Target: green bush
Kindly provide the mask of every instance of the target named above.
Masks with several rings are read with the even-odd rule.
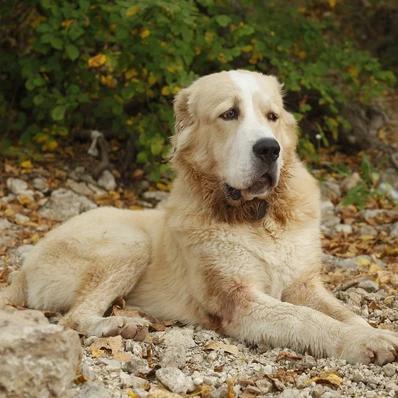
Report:
[[[3,20],[0,27],[0,121],[3,128],[2,148],[10,148],[9,140],[17,137],[21,145],[39,144],[44,150],[54,150],[63,137],[81,129],[109,130],[122,139],[133,136],[137,150],[137,162],[146,166],[155,180],[168,171],[158,161],[168,150],[168,137],[172,129],[172,99],[179,89],[197,77],[211,72],[239,67],[275,74],[284,82],[291,99],[287,105],[301,118],[310,118],[312,125],[311,130],[324,139],[328,136],[336,137],[338,132],[349,127],[339,112],[347,101],[367,102],[381,94],[394,80],[392,73],[382,70],[377,60],[340,36],[331,18],[313,18],[307,15],[305,8],[286,1],[176,0],[172,1],[154,0],[80,0],[72,1],[31,0],[23,2],[3,2],[0,9]]]

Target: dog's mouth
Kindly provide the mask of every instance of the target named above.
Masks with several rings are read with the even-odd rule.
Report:
[[[248,187],[244,189],[238,189],[231,186],[225,183],[225,193],[228,199],[233,201],[244,200],[250,200],[257,196],[262,195],[276,186],[276,175],[270,172],[266,172],[258,178]]]

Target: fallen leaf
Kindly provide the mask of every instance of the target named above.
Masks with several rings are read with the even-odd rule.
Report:
[[[236,345],[227,344],[220,342],[215,341],[211,341],[203,348],[206,350],[220,350],[231,354],[237,356],[239,355],[239,350]]]
[[[107,351],[111,351],[110,352],[113,358],[119,361],[124,362],[131,360],[132,354],[124,351],[122,337],[119,335],[115,336],[103,338],[99,338],[93,342],[90,347],[91,355],[94,357],[101,357],[105,355]]]
[[[228,380],[227,381],[227,393],[226,397],[229,398],[235,398],[236,396],[234,389],[234,380],[230,379]]]
[[[330,385],[334,387],[339,387],[343,381],[343,380],[338,374],[331,372],[324,372],[319,375],[312,378],[307,381],[308,385],[314,382],[318,384],[326,384]]]
[[[277,361],[284,360],[301,360],[302,358],[302,356],[288,351],[283,351],[279,353],[276,359]]]

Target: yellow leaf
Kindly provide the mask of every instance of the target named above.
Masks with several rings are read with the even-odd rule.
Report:
[[[367,258],[363,256],[359,256],[355,261],[358,266],[363,267],[368,267],[371,263],[371,261]]]
[[[129,17],[133,16],[139,12],[140,8],[138,5],[135,5],[131,7],[127,10],[126,15]]]
[[[31,161],[29,160],[25,160],[21,162],[20,165],[23,169],[31,169],[33,166]]]
[[[74,22],[74,20],[72,19],[66,19],[68,20],[64,20],[61,25],[66,29],[68,29]]]
[[[129,80],[137,76],[138,74],[136,70],[136,69],[133,68],[128,70],[125,73],[125,77],[128,81]]]
[[[129,398],[139,398],[139,397],[134,391],[130,390],[127,392],[127,394]]]
[[[100,53],[90,58],[89,57],[88,64],[89,68],[98,68],[102,66],[107,62],[107,58],[106,55]]]
[[[143,28],[140,33],[140,37],[143,39],[147,38],[150,34],[150,30],[146,28]]]
[[[335,8],[337,1],[338,0],[328,0],[329,7],[333,9],[334,8]]]
[[[52,139],[50,139],[50,140],[42,145],[42,149],[45,151],[50,151],[50,152],[55,150],[58,146],[58,142]]]
[[[170,88],[168,86],[164,86],[161,91],[161,93],[163,96],[167,96],[170,95],[171,91],[170,93]]]
[[[109,75],[102,75],[100,76],[100,80],[101,84],[110,88],[115,88],[117,85],[117,81],[113,76],[108,74]]]
[[[328,384],[335,387],[339,387],[341,384],[343,380],[340,376],[335,373],[331,372],[324,372],[319,375],[312,378],[307,381],[307,384],[310,384],[314,382],[318,384]]]

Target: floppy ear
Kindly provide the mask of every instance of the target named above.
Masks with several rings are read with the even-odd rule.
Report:
[[[289,147],[295,149],[298,141],[297,126],[297,122],[294,116],[289,112],[284,109],[282,111],[281,117],[283,125],[283,135],[284,147]]]
[[[189,109],[189,105],[190,91],[188,87],[179,91],[175,98],[174,103],[175,125],[175,133],[177,134],[185,128],[193,123],[192,115]]]
[[[185,88],[180,91],[176,96],[174,102],[175,128],[175,132],[171,139],[172,149],[168,160],[172,160],[174,158],[178,148],[176,146],[181,147],[185,139],[182,133],[185,129],[193,124],[193,117],[191,112],[189,108],[189,102],[191,93],[189,88]]]

